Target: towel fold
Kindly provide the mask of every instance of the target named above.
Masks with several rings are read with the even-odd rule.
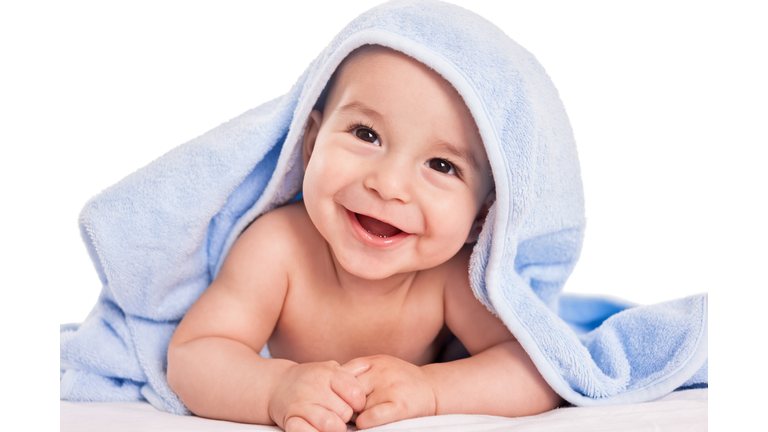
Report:
[[[651,306],[638,306],[615,300],[560,295],[579,257],[585,228],[583,193],[575,141],[563,105],[547,74],[535,58],[488,21],[462,8],[434,1],[392,1],[379,6],[358,17],[339,33],[286,94],[251,110],[173,150],[88,201],[79,218],[81,233],[103,285],[98,302],[83,324],[61,326],[61,399],[85,401],[120,401],[145,399],[161,410],[179,414],[190,413],[166,383],[167,346],[183,314],[214,279],[236,238],[255,218],[293,199],[300,191],[303,173],[299,146],[307,118],[336,67],[349,52],[365,44],[379,44],[402,52],[433,68],[456,88],[474,117],[492,167],[497,197],[470,260],[470,281],[477,298],[504,321],[554,390],[575,406],[643,402],[680,388],[707,384],[707,295],[702,294]]]

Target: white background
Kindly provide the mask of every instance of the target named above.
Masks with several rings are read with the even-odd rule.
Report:
[[[758,387],[753,376],[765,367],[750,364],[752,344],[762,342],[766,327],[760,313],[765,306],[766,212],[766,97],[766,15],[760,2],[712,3],[707,2],[455,1],[492,21],[537,57],[555,82],[569,115],[579,148],[586,197],[588,226],[582,257],[565,291],[606,294],[646,304],[710,291],[713,407],[720,403],[722,389]],[[253,107],[286,92],[317,54],[346,23],[380,1],[256,2],[167,2],[97,2],[3,3],[0,7],[0,170],[2,190],[2,267],[4,295],[0,308],[5,337],[4,371],[17,377],[22,386],[2,396],[8,403],[23,401],[29,416],[43,408],[36,400],[47,397],[45,408],[54,413],[57,324],[84,320],[101,287],[77,232],[77,216],[87,199],[176,146]],[[38,376],[46,385],[43,395],[27,377]],[[745,407],[757,408],[756,401],[744,400]]]

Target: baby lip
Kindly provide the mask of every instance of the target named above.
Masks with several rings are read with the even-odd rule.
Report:
[[[355,213],[355,216],[363,229],[370,234],[382,238],[386,238],[394,236],[404,231],[395,226],[383,221],[363,214]]]

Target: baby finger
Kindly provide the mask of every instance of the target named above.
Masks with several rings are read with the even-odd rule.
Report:
[[[337,395],[356,412],[362,411],[364,409],[366,402],[366,394],[365,390],[359,381],[355,377],[348,373],[340,371],[340,372],[334,375],[331,381],[331,389]]]
[[[320,402],[321,406],[334,413],[345,423],[351,419],[355,411],[351,406],[337,395],[332,392]]]
[[[390,423],[408,418],[408,416],[400,410],[396,404],[392,402],[385,402],[367,409],[358,415],[355,424],[360,429],[366,429]]]
[[[316,428],[311,425],[304,419],[300,417],[296,416],[290,418],[286,421],[284,426],[286,432],[318,432]]]
[[[346,432],[347,430],[346,423],[335,413],[319,405],[307,405],[301,414],[301,417],[319,432]]]
[[[351,374],[356,377],[364,373],[369,370],[371,366],[371,362],[370,357],[362,357],[353,359],[341,366],[341,369]]]

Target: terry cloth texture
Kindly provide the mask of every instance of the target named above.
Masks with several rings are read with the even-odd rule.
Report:
[[[433,68],[457,89],[474,117],[491,163],[497,196],[471,258],[470,281],[477,298],[506,323],[552,388],[575,406],[640,402],[657,398],[680,387],[700,386],[707,382],[707,295],[703,294],[656,305],[638,307],[602,299],[561,296],[561,291],[579,256],[585,227],[583,193],[576,147],[566,113],[552,82],[534,57],[488,21],[462,8],[434,1],[392,1],[366,12],[343,29],[285,95],[266,103],[173,150],[114,185],[87,203],[80,217],[81,232],[104,288],[94,309],[82,325],[61,326],[61,398],[76,401],[123,401],[145,399],[161,410],[179,414],[190,413],[166,382],[167,347],[172,333],[185,312],[213,280],[237,237],[253,219],[287,202],[299,193],[303,175],[299,142],[309,114],[337,66],[348,53],[365,44],[379,44],[402,52]]]

